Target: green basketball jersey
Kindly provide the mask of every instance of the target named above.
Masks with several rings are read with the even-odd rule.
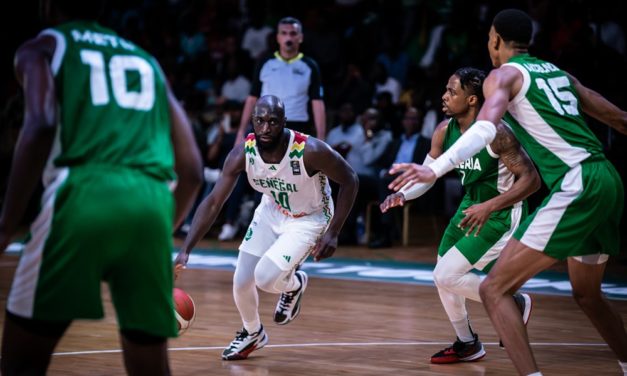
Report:
[[[515,178],[512,172],[509,171],[500,160],[498,155],[494,154],[489,145],[470,158],[458,165],[455,169],[461,178],[461,182],[465,190],[465,195],[464,200],[470,200],[475,203],[484,202],[506,191],[513,185]],[[451,118],[446,129],[443,146],[444,151],[451,147],[462,135],[457,119]]]
[[[550,189],[570,169],[589,157],[604,158],[601,144],[587,126],[582,114],[577,93],[566,73],[553,64],[522,53],[511,58],[506,65],[518,69],[524,77],[523,86],[518,94],[509,104],[503,120],[513,131],[515,135],[537,166],[544,181]]]
[[[56,38],[56,50],[51,62],[60,112],[57,140],[50,157],[49,167],[96,166],[100,165],[121,166],[137,169],[162,180],[174,179],[173,165],[174,160],[170,134],[170,122],[164,75],[153,57],[131,42],[125,40],[112,31],[93,22],[79,21],[64,24],[41,32]]]

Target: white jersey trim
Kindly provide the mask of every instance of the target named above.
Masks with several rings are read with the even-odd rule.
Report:
[[[486,147],[486,149],[489,155],[493,158],[498,159],[499,157],[499,155],[497,154],[491,149],[490,144],[487,144]]]
[[[44,192],[42,199],[42,209],[30,228],[31,238],[25,246],[16,271],[15,276],[7,304],[7,310],[16,315],[29,318],[32,318],[34,306],[35,295],[38,283],[39,273],[41,266],[44,247],[51,231],[56,197],[58,191],[61,186],[67,179],[69,175],[69,168],[64,168],[59,170],[56,180],[49,185]]]
[[[479,270],[483,270],[488,264],[499,256],[507,243],[519,226],[522,216],[522,203],[518,202],[511,209],[510,221],[511,221],[510,227],[507,232],[502,235],[500,239],[496,241],[492,247],[472,266]]]
[[[528,99],[525,98],[515,105],[512,101],[508,107],[508,111],[526,132],[540,144],[552,153],[565,164],[572,168],[573,167],[589,157],[590,153],[583,148],[574,146],[565,141],[537,112]]]
[[[504,64],[504,66],[510,66],[515,68],[522,74],[523,78],[523,82],[522,86],[520,90],[517,94],[509,103],[518,103],[526,98],[527,93],[531,83],[531,78],[528,71],[521,65],[517,63],[512,62]]]
[[[514,175],[506,166],[500,158],[498,161],[497,190],[501,194],[507,191],[513,186],[515,179]]]
[[[561,190],[552,195],[546,205],[538,210],[533,220],[528,227],[520,241],[525,245],[539,251],[544,251],[562,217],[572,202],[578,198],[583,191],[583,181],[581,165],[577,165],[566,173],[561,184]]]
[[[53,57],[50,64],[53,75],[56,76],[60,68],[66,49],[66,42],[65,38],[63,34],[53,29],[46,29],[39,33],[40,36],[45,35],[52,36],[56,41],[56,45]]]

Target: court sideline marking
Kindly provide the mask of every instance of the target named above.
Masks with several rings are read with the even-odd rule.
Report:
[[[292,348],[321,347],[332,347],[349,346],[356,347],[379,346],[413,346],[450,345],[450,342],[366,342],[362,343],[356,342],[324,342],[322,343],[281,344],[270,345],[266,345],[265,348],[284,348],[288,347]],[[607,347],[606,343],[592,343],[562,342],[552,343],[546,342],[532,342],[530,346],[547,346],[570,347]],[[97,350],[85,351],[63,352],[53,353],[54,356],[65,356],[88,355],[93,355],[111,353],[121,353],[122,349],[113,349],[109,350]],[[212,350],[223,350],[225,346],[211,346],[207,347],[189,347],[169,348],[168,351],[189,351]],[[498,346],[498,342],[482,342],[483,345]]]

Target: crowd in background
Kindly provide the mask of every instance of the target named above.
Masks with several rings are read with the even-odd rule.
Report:
[[[302,1],[278,0],[116,0],[108,2],[102,21],[158,58],[177,97],[183,104],[193,124],[199,148],[205,158],[208,191],[234,141],[244,101],[249,92],[255,65],[266,54],[276,50],[276,23],[284,16],[294,16],[302,22],[304,35],[303,52],[317,61],[322,74],[329,138],[333,127],[351,128],[382,140],[388,147],[373,149],[367,166],[353,165],[364,181],[375,180],[361,186],[365,201],[378,199],[377,184],[395,158],[391,151],[396,140],[416,134],[428,140],[436,124],[442,119],[441,99],[448,77],[459,67],[470,66],[488,71],[491,67],[486,47],[488,32],[493,15],[503,8],[516,7],[527,11],[534,20],[534,34],[530,52],[557,65],[575,76],[585,85],[598,91],[623,109],[627,108],[625,71],[627,67],[625,34],[627,17],[622,4],[608,0],[523,1],[401,0],[342,0]],[[3,106],[0,136],[0,193],[4,194],[12,150],[19,130],[22,108],[19,90],[11,74],[11,59],[16,47],[42,27],[35,21],[36,6],[20,4],[17,12],[25,21],[17,32],[3,33],[0,96]],[[590,125],[604,145],[609,158],[626,181],[626,137],[592,121]],[[245,217],[236,210],[250,210],[252,197],[231,205],[228,220]],[[344,153],[350,163],[350,149],[364,142],[357,137]],[[363,219],[364,203],[354,217],[356,224]],[[442,206],[432,210],[445,211],[445,199]],[[236,229],[244,223],[229,223]],[[368,121],[373,113],[377,121]]]

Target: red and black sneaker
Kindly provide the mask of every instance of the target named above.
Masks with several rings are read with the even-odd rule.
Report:
[[[435,354],[431,358],[431,363],[438,364],[449,364],[453,363],[477,361],[484,357],[486,353],[482,344],[479,340],[477,334],[474,334],[474,340],[469,342],[463,342],[457,338],[456,342],[452,345]]]

